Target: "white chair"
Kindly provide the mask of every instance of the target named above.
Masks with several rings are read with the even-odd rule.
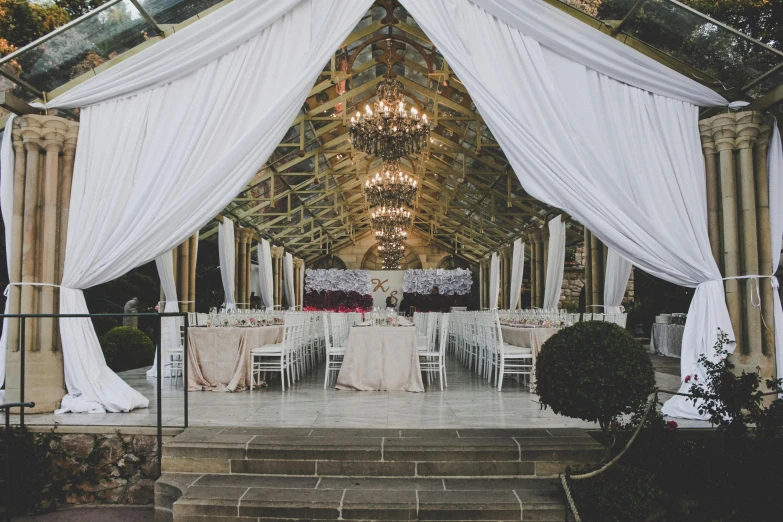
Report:
[[[432,312],[427,314],[428,316],[426,322],[426,333],[422,334],[417,334],[417,347],[419,351],[429,351],[435,348],[436,341],[438,330],[438,326],[441,314]]]
[[[251,349],[251,377],[250,390],[261,377],[262,373],[271,372],[280,373],[281,379],[282,391],[285,391],[285,382],[287,373],[290,387],[293,383],[292,363],[293,355],[299,348],[304,339],[306,315],[298,313],[289,313],[285,318],[283,342],[264,346]]]
[[[344,344],[334,345],[331,343],[339,341],[339,335],[334,335],[330,336],[329,314],[323,312],[323,322],[325,344],[326,362],[326,369],[325,374],[324,389],[326,389],[330,381],[330,372],[339,373],[345,354],[346,348]],[[332,319],[335,315],[341,314],[331,314]]]
[[[426,351],[419,351],[419,357],[421,370],[427,374],[430,384],[432,373],[437,372],[439,377],[440,385],[440,390],[443,391],[444,385],[448,387],[445,369],[445,353],[448,341],[448,336],[449,314],[442,314],[439,320],[440,324],[440,339],[435,349]]]
[[[495,356],[494,363],[496,371],[496,379],[498,391],[502,391],[502,386],[503,380],[506,375],[522,375],[531,378],[533,370],[533,350],[529,347],[522,347],[506,344],[503,342],[501,326],[496,313],[491,320],[491,330],[485,332],[488,342],[492,343],[495,349]]]
[[[163,325],[161,333],[161,344],[162,350],[163,370],[163,377],[169,376],[176,385],[176,379],[181,379],[183,375],[184,359],[184,325],[180,325],[180,321],[179,317],[165,317],[161,319]]]

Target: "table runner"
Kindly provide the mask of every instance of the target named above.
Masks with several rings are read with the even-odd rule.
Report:
[[[337,379],[337,389],[344,390],[377,391],[399,391],[424,392],[416,340],[416,329],[412,327],[351,327],[345,355],[341,369]]]
[[[223,392],[234,392],[248,389],[251,377],[251,362],[250,349],[280,342],[283,336],[283,326],[249,327],[224,327],[188,328],[189,343],[188,350],[188,391],[209,390]]]

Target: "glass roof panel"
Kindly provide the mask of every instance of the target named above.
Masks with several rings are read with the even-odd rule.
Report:
[[[630,18],[623,27],[622,31],[719,80],[725,88],[740,88],[783,61],[781,55],[736,33],[716,24],[697,14],[668,0],[647,0],[636,14]],[[600,8],[599,17],[603,18]]]
[[[98,11],[48,38],[23,50],[13,58],[12,62],[22,80],[43,91],[50,91],[87,72],[120,54],[142,43],[156,34],[156,30],[145,20],[129,0],[124,0],[105,9]]]
[[[147,11],[158,24],[175,24],[180,23],[221,2],[223,0],[140,0],[143,9]]]

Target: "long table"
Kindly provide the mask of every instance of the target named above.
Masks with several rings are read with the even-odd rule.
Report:
[[[541,347],[548,339],[559,331],[559,328],[529,327],[501,326],[501,330],[504,344],[508,344],[521,347],[531,348],[533,357],[533,374],[531,377],[531,387],[535,380],[535,365],[538,354],[540,353]]]
[[[281,342],[283,334],[283,326],[249,327],[192,327],[188,329],[188,391],[212,390],[210,391],[235,392],[248,389],[252,378],[250,349]]]
[[[392,327],[388,326],[355,326],[350,329],[346,350],[341,369],[338,375],[336,388],[340,390],[379,391],[399,391],[424,392],[424,387],[420,368],[415,327],[411,326]]]
[[[666,356],[681,358],[682,342],[685,327],[683,325],[654,323],[651,328],[650,345],[650,351],[656,353]]]

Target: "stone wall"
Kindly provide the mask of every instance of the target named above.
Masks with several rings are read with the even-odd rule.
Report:
[[[43,456],[25,456],[25,461],[32,463],[43,461],[45,483],[41,485],[41,496],[37,499],[35,510],[46,511],[67,506],[86,504],[107,504],[148,505],[154,502],[154,483],[158,475],[157,439],[155,428],[130,428],[114,429],[103,427],[58,428],[29,427],[35,450],[44,452]],[[165,429],[164,442],[182,430]],[[36,474],[40,470],[30,470]]]

